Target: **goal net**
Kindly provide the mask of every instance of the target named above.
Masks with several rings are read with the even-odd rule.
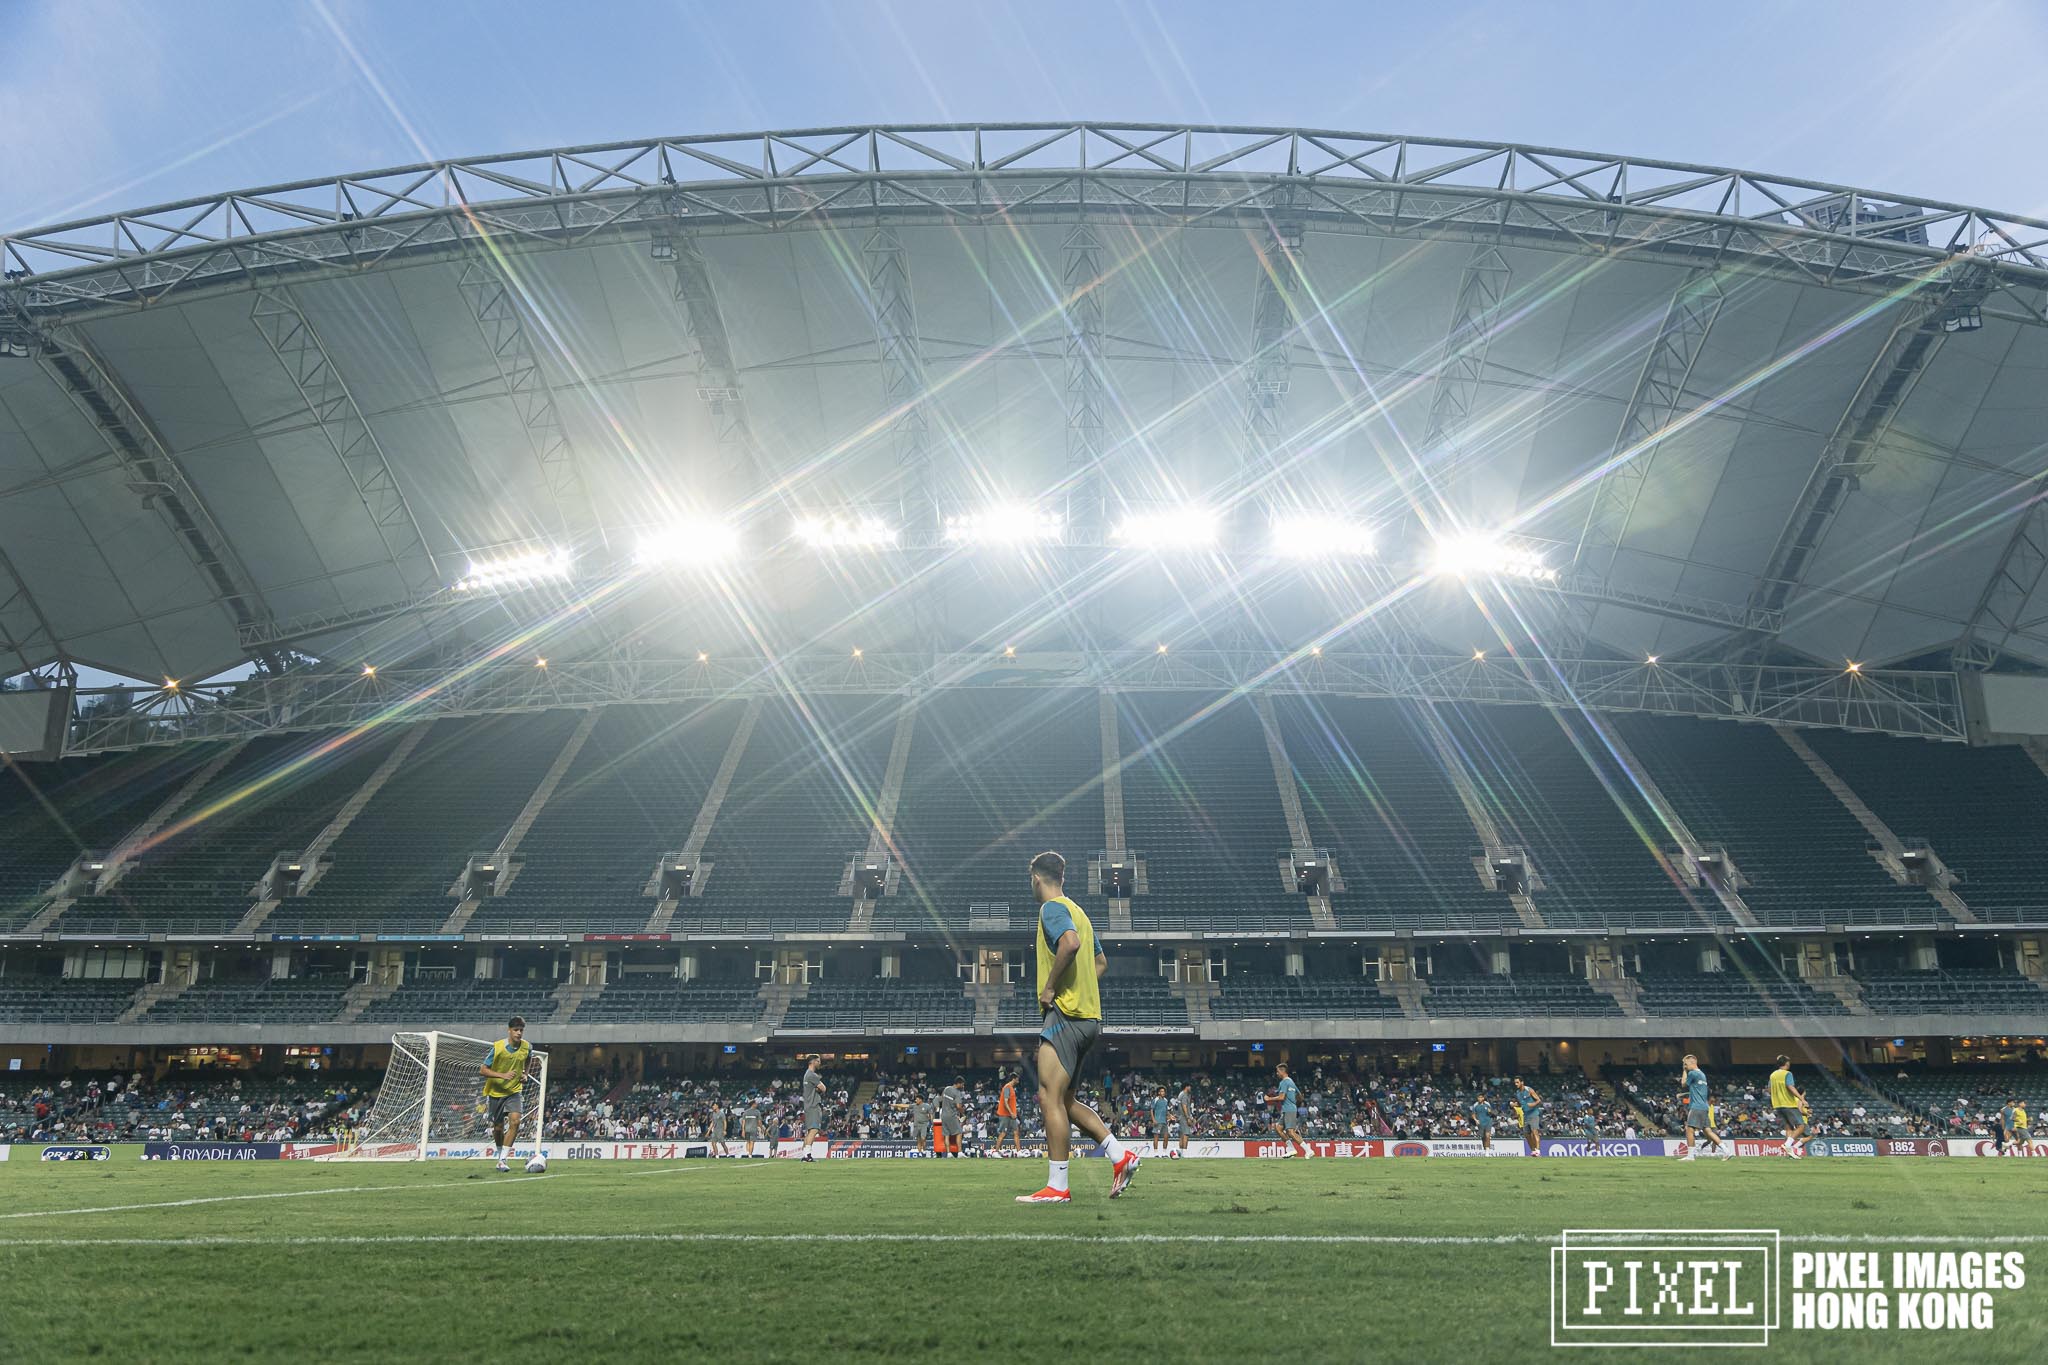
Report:
[[[431,1156],[480,1155],[493,1141],[481,1070],[491,1054],[492,1043],[445,1032],[401,1032],[394,1035],[389,1066],[366,1121],[344,1156],[357,1159],[416,1160]],[[533,1050],[521,1099],[523,1112],[514,1154],[523,1160],[538,1149],[545,1119],[548,1054]]]

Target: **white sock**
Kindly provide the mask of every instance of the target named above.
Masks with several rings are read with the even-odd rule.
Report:
[[[1114,1163],[1122,1160],[1126,1153],[1125,1146],[1112,1134],[1105,1137],[1102,1144],[1104,1155]]]
[[[1049,1161],[1048,1187],[1054,1191],[1067,1192],[1069,1187],[1068,1161]]]

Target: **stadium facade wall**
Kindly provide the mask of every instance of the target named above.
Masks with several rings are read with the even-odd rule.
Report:
[[[1792,1020],[1771,1016],[1634,1016],[1528,1018],[1467,1017],[1421,1020],[1396,1016],[1367,1019],[1236,1019],[1205,1022],[1197,1030],[1131,1027],[1113,1030],[1124,1036],[1157,1036],[1212,1043],[1255,1041],[1347,1042],[1468,1041],[1543,1039],[1581,1041],[1687,1038],[1848,1040],[1899,1037],[2037,1036],[2042,1026],[2039,1015],[1818,1015]],[[0,1046],[144,1046],[304,1044],[345,1046],[389,1044],[394,1024],[216,1024],[185,1022],[177,1024],[0,1024]],[[776,1041],[865,1041],[970,1039],[1013,1044],[1031,1035],[1032,1029],[992,1030],[923,1029],[880,1021],[865,1029],[840,1031],[766,1030],[752,1023],[653,1021],[623,1024],[538,1026],[548,1042],[556,1045],[764,1044]],[[436,1022],[452,1032],[478,1032],[502,1027],[503,1019]]]

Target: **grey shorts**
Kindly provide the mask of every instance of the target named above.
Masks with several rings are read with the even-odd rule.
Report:
[[[1802,1126],[1806,1121],[1803,1112],[1795,1107],[1778,1107],[1774,1111],[1782,1126],[1789,1128]]]
[[[998,1123],[998,1130],[999,1136],[1019,1134],[1020,1130],[1019,1119],[1015,1116],[999,1116]]]
[[[1294,1107],[1283,1105],[1280,1117],[1280,1125],[1283,1130],[1298,1131],[1300,1126],[1298,1110]]]
[[[1098,1019],[1074,1019],[1063,1016],[1055,1010],[1047,1013],[1040,1035],[1041,1041],[1051,1046],[1071,1084],[1078,1079],[1081,1065],[1102,1034],[1102,1021]]]
[[[822,1109],[812,1108],[805,1109],[804,1125],[807,1132],[822,1132],[824,1124]]]
[[[523,1116],[523,1096],[518,1093],[504,1096],[487,1096],[487,1116],[490,1123],[494,1126],[501,1124],[508,1115],[516,1117]]]
[[[757,1140],[762,1136],[759,1124],[742,1124],[742,1134],[745,1139],[752,1140]]]
[[[1703,1130],[1710,1126],[1708,1106],[1702,1105],[1693,1105],[1688,1108],[1685,1122],[1688,1127]]]

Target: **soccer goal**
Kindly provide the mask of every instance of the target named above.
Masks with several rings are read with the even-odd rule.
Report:
[[[478,1154],[494,1140],[488,1119],[481,1069],[491,1054],[492,1043],[446,1032],[402,1032],[394,1034],[389,1067],[364,1125],[341,1157],[345,1159],[415,1160],[474,1147]],[[535,1049],[530,1058],[516,1155],[526,1157],[539,1147],[544,1129],[547,1088],[548,1053]]]

